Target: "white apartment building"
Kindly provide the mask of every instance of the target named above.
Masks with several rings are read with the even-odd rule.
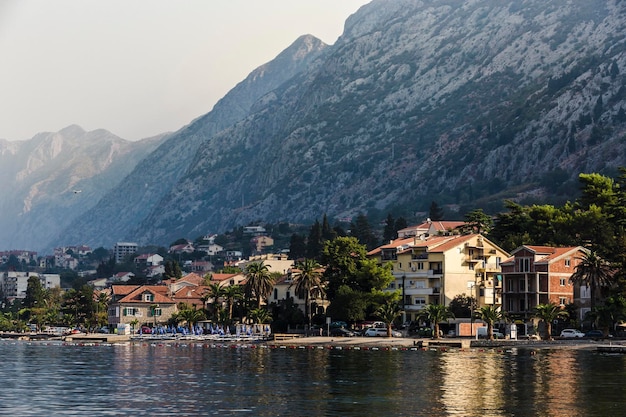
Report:
[[[38,277],[43,288],[48,289],[56,287],[60,287],[60,274],[42,274],[31,272],[23,272],[9,271],[2,274],[0,283],[4,296],[10,301],[17,299],[21,299],[25,298],[29,278],[34,276]]]
[[[135,254],[138,248],[138,244],[131,242],[119,242],[115,244],[113,249],[114,251],[115,262],[120,263],[129,255]]]

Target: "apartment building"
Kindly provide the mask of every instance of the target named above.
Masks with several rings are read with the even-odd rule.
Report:
[[[405,320],[410,321],[415,320],[420,311],[428,304],[449,304],[455,296],[463,294],[475,297],[477,301],[476,307],[501,303],[501,280],[497,278],[501,273],[500,263],[509,257],[508,253],[480,234],[447,236],[424,236],[397,240],[369,252],[368,256],[379,260],[381,264],[392,263],[394,280],[386,290],[391,291],[402,291],[401,305],[405,313]]]

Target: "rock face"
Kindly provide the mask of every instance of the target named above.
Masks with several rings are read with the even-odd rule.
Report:
[[[0,213],[0,242],[12,248],[39,250],[44,249],[44,244],[57,235],[78,216],[87,211],[101,198],[121,181],[141,159],[154,150],[162,140],[162,136],[135,142],[126,141],[105,130],[86,132],[78,126],[70,126],[56,133],[40,133],[28,141],[18,142],[0,141]]]
[[[183,236],[192,237],[259,220],[310,221],[326,213],[331,217],[348,217],[358,213],[414,212],[427,209],[432,199],[441,204],[496,206],[505,198],[547,197],[573,198],[577,173],[593,171],[613,174],[618,166],[626,165],[624,134],[626,127],[626,3],[616,0],[590,0],[583,2],[547,2],[543,0],[480,0],[470,1],[422,0],[375,0],[347,19],[343,36],[329,48],[307,36],[271,62],[252,73],[208,113],[179,131],[141,163],[129,176],[63,235],[75,242],[109,244],[121,238],[163,245]]]

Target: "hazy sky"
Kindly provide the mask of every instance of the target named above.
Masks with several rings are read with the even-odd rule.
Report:
[[[0,138],[15,140],[28,139],[41,131],[57,131],[71,124],[77,124],[88,130],[104,128],[125,139],[136,140],[167,131],[174,131],[210,110],[217,101],[256,67],[272,59],[302,34],[311,34],[332,45],[342,32],[346,18],[369,0],[62,0],[0,0]]]

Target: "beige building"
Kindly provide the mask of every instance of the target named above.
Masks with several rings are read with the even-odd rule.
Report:
[[[491,304],[501,305],[501,282],[498,278],[501,272],[500,263],[508,258],[509,254],[480,234],[447,236],[425,236],[400,239],[369,252],[368,256],[379,260],[381,264],[391,263],[395,279],[386,290],[391,291],[401,291],[401,305],[405,312],[407,321],[412,321],[427,304],[449,304],[455,296],[463,294],[476,298],[478,307]]]

